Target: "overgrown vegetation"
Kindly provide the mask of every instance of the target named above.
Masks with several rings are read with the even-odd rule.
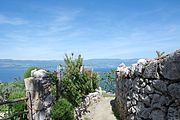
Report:
[[[71,56],[65,55],[64,61],[65,63],[64,69],[62,73],[63,75],[61,78],[61,98],[56,102],[55,103],[51,112],[51,115],[52,119],[59,120],[59,119],[64,120],[72,120],[74,119],[74,115],[72,118],[72,109],[68,108],[68,105],[74,107],[72,108],[79,106],[79,105],[88,93],[96,91],[94,90],[99,87],[99,78],[98,74],[88,69],[84,69],[83,64],[83,59],[80,55],[76,57],[74,57],[74,54],[69,55]],[[55,96],[55,87],[57,79],[57,72],[52,72],[52,73],[48,75],[52,78],[52,91]],[[57,107],[58,105],[60,106],[61,104],[61,107]]]
[[[115,91],[115,78],[116,80],[115,70],[111,70],[110,72],[105,72],[102,76],[101,80],[103,84],[104,88],[104,90],[108,91],[106,92],[110,92],[114,93]]]
[[[74,109],[72,105],[68,100],[62,98],[58,100],[52,107],[51,114],[50,112],[50,117],[54,120],[74,120]]]
[[[85,69],[83,69],[83,59],[80,54],[77,58],[74,58],[74,56],[72,53],[71,56],[65,55],[64,61],[65,63],[65,68],[63,73],[63,77],[61,83],[61,91],[62,97],[66,98],[73,106],[78,106],[82,100],[85,96],[86,95],[91,92],[94,92],[95,90],[99,85],[99,81],[98,74],[89,70]]]
[[[19,98],[25,97],[25,89],[23,81],[19,80],[16,79],[16,80],[10,83],[0,83],[0,99],[1,103],[2,101],[11,100]],[[13,103],[0,106],[0,111],[5,113],[5,116],[9,116],[16,112],[23,111],[26,109],[26,103],[24,102],[20,103]],[[26,119],[26,115],[22,115],[20,116],[16,116],[13,118],[11,119],[13,120],[17,119],[24,120]]]

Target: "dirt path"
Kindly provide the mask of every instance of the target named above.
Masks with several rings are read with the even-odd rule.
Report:
[[[114,99],[114,97],[102,97],[100,101],[100,102],[94,104],[87,109],[91,112],[89,114],[88,112],[84,118],[84,120],[116,120],[116,119],[112,111],[112,110],[111,106],[110,101]]]

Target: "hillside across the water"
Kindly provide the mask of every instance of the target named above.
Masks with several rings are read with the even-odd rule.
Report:
[[[13,81],[15,77],[16,78],[17,78],[21,77],[21,79],[24,72],[28,67],[35,66],[50,70],[54,71],[55,70],[56,70],[58,64],[60,64],[64,65],[64,64],[63,60],[18,60],[4,59],[0,59],[0,81],[5,82]],[[99,72],[106,72],[112,70],[110,69],[115,69],[119,64],[123,62],[124,63],[127,65],[129,65],[133,63],[137,62],[137,59],[89,59],[84,61],[85,67],[89,67],[94,69],[94,71]]]

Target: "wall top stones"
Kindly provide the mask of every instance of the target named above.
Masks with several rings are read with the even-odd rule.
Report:
[[[123,64],[120,64],[117,68],[117,73],[118,77],[130,77],[135,75],[136,76],[142,76],[142,78],[153,79],[160,79],[173,80],[180,81],[180,49],[179,49],[175,51],[175,52],[162,57],[154,59],[139,59],[137,63],[135,64],[130,65],[132,66],[127,67]]]
[[[132,65],[128,67],[121,63],[117,68],[116,92],[116,103],[117,109],[119,113],[123,120],[142,120],[146,119],[157,120],[180,120],[180,49],[172,53],[162,57],[154,59],[140,59],[137,63]]]

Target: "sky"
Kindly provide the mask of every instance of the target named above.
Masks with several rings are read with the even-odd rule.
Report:
[[[0,59],[34,60],[62,60],[65,54],[75,53],[76,55],[81,54],[86,59],[100,59],[104,58],[113,59],[148,58],[156,57],[155,50],[164,51],[170,53],[180,48],[180,0],[0,0]]]

